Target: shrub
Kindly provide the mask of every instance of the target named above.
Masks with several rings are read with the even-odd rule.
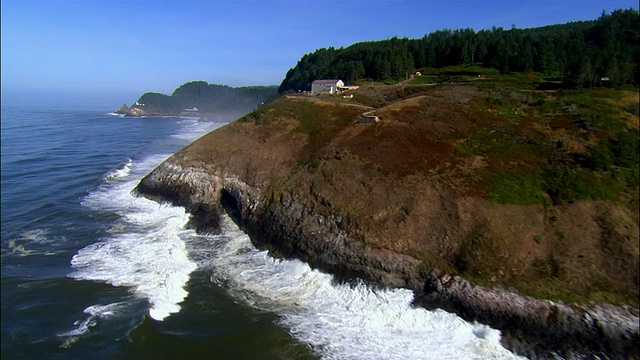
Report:
[[[622,109],[636,116],[640,116],[640,103],[631,103],[627,105]]]
[[[573,184],[573,192],[577,200],[584,200],[591,199],[595,200],[602,199],[616,200],[622,188],[621,183],[613,178],[609,172],[599,172],[577,171],[575,176],[575,180]]]
[[[610,150],[608,143],[604,141],[600,141],[595,147],[591,149],[590,156],[587,162],[588,167],[594,170],[601,170],[608,171],[614,163],[613,155]]]
[[[577,177],[575,171],[565,164],[555,164],[557,165],[552,165],[545,168],[542,174],[543,183],[545,190],[552,200],[554,204],[559,204],[568,201],[570,202],[575,200],[576,198],[575,190]]]
[[[615,165],[628,168],[638,167],[639,163],[639,159],[638,134],[636,129],[632,131],[622,131],[617,134],[617,138],[610,142],[610,149],[614,156],[613,161]]]
[[[538,174],[516,174],[505,172],[498,172],[491,175],[490,179],[493,184],[489,192],[489,198],[494,201],[505,204],[524,205],[540,204],[544,202],[544,194],[541,188],[541,180]]]

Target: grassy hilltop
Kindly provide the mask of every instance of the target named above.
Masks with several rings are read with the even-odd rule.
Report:
[[[568,302],[603,302],[638,305],[638,89],[537,90],[543,83],[537,74],[496,75],[454,76],[439,85],[422,85],[420,77],[400,85],[363,85],[351,101],[329,96],[313,97],[287,96],[234,122],[210,139],[225,138],[228,144],[246,143],[243,149],[223,148],[235,173],[246,174],[244,180],[270,189],[273,202],[283,197],[302,198],[317,212],[342,218],[342,227],[352,237],[374,247],[404,253],[421,259],[427,268],[438,267],[486,285],[502,284],[536,297],[564,300]],[[186,150],[199,156],[216,158],[216,154],[199,153],[197,149],[209,149],[206,137]],[[382,120],[377,124],[357,124],[363,113],[370,111]],[[261,160],[274,158],[282,162],[269,162],[276,169],[265,170]]]

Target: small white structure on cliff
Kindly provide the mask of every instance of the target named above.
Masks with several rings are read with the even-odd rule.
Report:
[[[316,80],[312,82],[311,89],[311,94],[334,94],[338,93],[339,89],[344,87],[343,81],[338,79],[329,79],[327,80]]]

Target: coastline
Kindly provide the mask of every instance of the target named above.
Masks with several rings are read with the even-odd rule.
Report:
[[[615,202],[596,198],[560,203],[541,190],[534,203],[512,203],[493,200],[473,181],[491,166],[523,167],[530,171],[530,161],[552,161],[492,154],[494,158],[466,154],[459,148],[481,129],[503,124],[491,115],[482,126],[475,123],[484,113],[487,93],[470,84],[424,88],[421,95],[394,96],[375,110],[381,121],[361,125],[362,107],[325,98],[284,97],[206,135],[179,151],[141,181],[137,193],[159,201],[168,201],[185,207],[192,215],[190,226],[201,232],[218,232],[220,213],[228,212],[257,247],[282,258],[297,258],[344,281],[360,278],[375,286],[412,289],[416,305],[450,311],[469,321],[479,321],[502,331],[504,345],[518,353],[537,358],[560,356],[597,356],[603,358],[631,358],[639,356],[637,223],[631,210]],[[546,129],[542,134],[532,119],[524,128],[511,129],[510,138],[518,140],[536,133],[535,146],[523,141],[511,146],[533,156],[533,151],[556,151],[558,131]],[[536,108],[522,109],[536,115]]]
[[[330,273],[345,282],[358,277],[378,286],[407,288],[414,291],[416,305],[428,308],[441,308],[457,314],[467,321],[480,321],[503,332],[502,345],[519,354],[537,358],[548,358],[557,355],[566,356],[604,356],[608,358],[632,358],[638,356],[638,314],[633,309],[608,305],[577,307],[547,300],[538,300],[501,288],[486,288],[472,284],[464,278],[447,274],[437,269],[422,269],[418,260],[409,256],[369,247],[351,239],[340,229],[339,219],[326,217],[313,211],[294,199],[281,199],[277,202],[264,195],[258,187],[249,185],[234,175],[215,172],[205,168],[186,168],[175,162],[180,152],[157,168],[142,180],[136,189],[138,193],[158,201],[168,201],[187,208],[192,214],[191,226],[199,232],[217,232],[219,228],[219,214],[226,210],[249,236],[257,247],[270,250],[276,256],[301,259],[314,267]]]

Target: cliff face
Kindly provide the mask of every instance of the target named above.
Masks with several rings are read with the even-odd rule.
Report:
[[[295,257],[346,280],[358,277],[382,286],[411,288],[416,292],[416,303],[428,307],[442,307],[470,320],[479,320],[503,330],[505,344],[523,354],[549,356],[551,351],[593,354],[603,353],[613,357],[638,356],[638,302],[625,306],[607,305],[607,296],[597,305],[580,305],[548,300],[540,289],[550,288],[549,293],[564,288],[579,293],[595,287],[623,299],[637,297],[638,259],[637,224],[625,222],[626,213],[608,201],[593,201],[559,205],[509,205],[496,203],[473,191],[466,181],[473,172],[487,164],[483,157],[459,157],[452,149],[451,134],[464,134],[472,126],[464,117],[482,95],[474,88],[458,87],[456,93],[464,98],[450,97],[445,101],[455,101],[459,112],[450,111],[445,122],[439,113],[444,106],[419,107],[422,97],[411,97],[375,110],[384,120],[374,124],[356,124],[362,113],[372,108],[308,98],[285,98],[207,135],[174,155],[141,181],[137,190],[145,196],[182,205],[192,213],[192,225],[200,232],[218,232],[220,211],[228,211],[259,247],[268,249],[276,256]],[[396,117],[411,115],[418,111],[429,111],[429,121],[418,124],[392,120]],[[434,102],[443,100],[434,89]],[[604,278],[614,279],[602,286]],[[617,252],[613,262],[610,253]]]

